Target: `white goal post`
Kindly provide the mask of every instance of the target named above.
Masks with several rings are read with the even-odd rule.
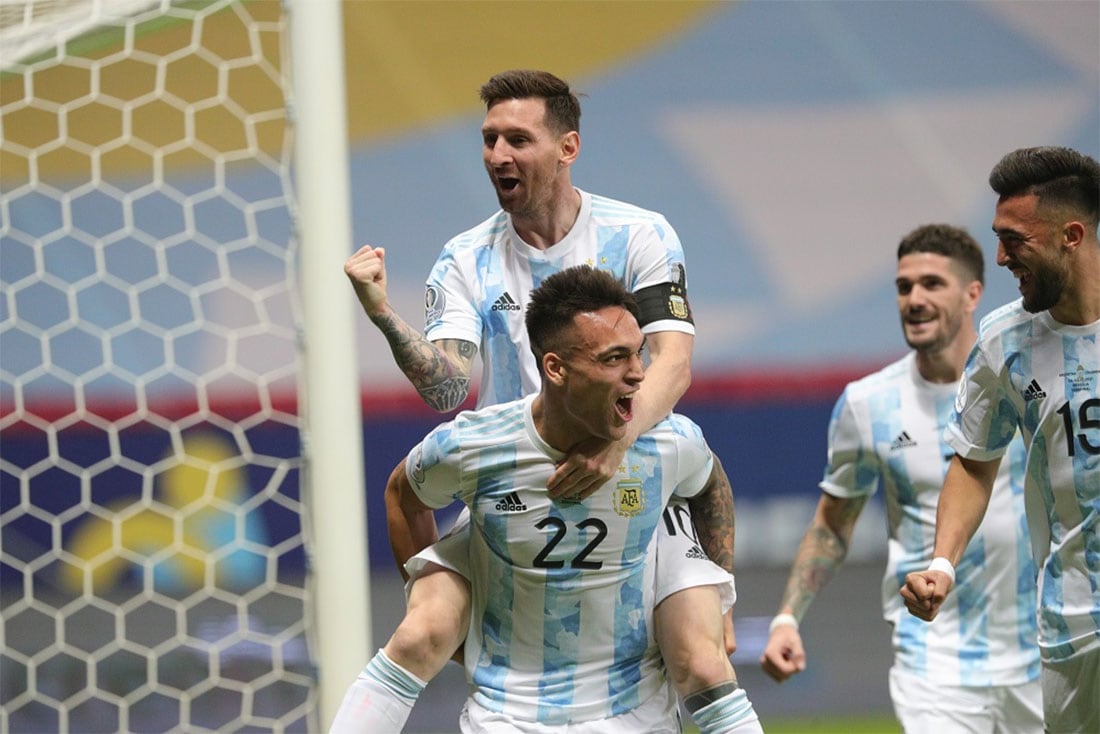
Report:
[[[343,37],[340,0],[295,0],[291,6],[297,156],[296,161],[300,229],[303,245],[301,263],[306,339],[305,391],[308,419],[309,468],[318,570],[316,576],[316,624],[321,685],[321,717],[327,730],[345,690],[366,663],[370,652],[370,625],[362,430],[357,360],[348,345],[355,345],[355,305],[344,282],[334,288],[333,277],[342,277],[342,264],[350,253],[351,237]]]
[[[350,248],[340,0],[0,0],[0,731],[314,731],[327,728],[344,689],[370,656],[363,456],[353,297],[340,268]]]

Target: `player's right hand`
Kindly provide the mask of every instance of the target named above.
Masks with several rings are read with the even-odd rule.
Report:
[[[909,612],[914,616],[927,621],[932,621],[936,616],[952,585],[950,577],[943,572],[926,570],[909,573],[906,578],[905,586],[901,588],[900,593]]]
[[[384,260],[385,256],[384,248],[364,245],[345,262],[344,269],[355,290],[356,295],[369,317],[383,313],[387,305],[387,280]]]
[[[626,447],[619,442],[592,437],[574,445],[566,456],[561,460],[548,480],[548,494],[553,500],[563,499],[567,501],[582,501],[615,476],[626,452]]]
[[[804,671],[807,663],[799,631],[793,625],[778,625],[771,633],[760,660],[764,672],[781,684],[795,674]]]

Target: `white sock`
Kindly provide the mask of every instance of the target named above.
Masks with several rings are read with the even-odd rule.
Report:
[[[736,688],[711,703],[692,712],[692,718],[700,730],[701,734],[762,734],[763,730],[754,709],[743,689]]]
[[[330,728],[330,734],[400,734],[420,693],[427,684],[387,657],[383,650],[379,650],[348,689]]]

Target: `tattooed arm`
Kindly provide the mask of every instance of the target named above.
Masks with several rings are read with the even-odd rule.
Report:
[[[717,565],[730,573],[734,574],[734,502],[730,483],[718,456],[713,454],[713,467],[704,489],[698,494],[687,501],[698,542],[708,557]],[[700,619],[699,596],[695,595],[674,594],[672,598],[681,597],[679,604],[686,603],[690,608],[681,607],[679,612],[669,611],[669,598],[662,602],[666,609],[662,616],[674,618],[677,626],[689,625],[682,630],[690,636],[697,636],[690,625]],[[726,654],[732,654],[736,649],[736,639],[734,631],[731,608],[722,615],[722,633]],[[692,650],[692,643],[680,644],[672,643],[672,647],[666,647],[666,643],[662,642],[662,650]]]
[[[731,487],[727,476],[716,454],[713,469],[705,487],[700,493],[688,500],[692,520],[700,545],[709,558],[716,564],[732,574],[734,570],[734,502]]]
[[[779,612],[791,614],[801,620],[818,593],[832,580],[847,554],[855,523],[866,503],[867,497],[849,498],[838,498],[823,492],[814,517],[803,539],[794,561]]]
[[[867,497],[841,498],[822,493],[815,515],[803,538],[795,558],[778,614],[793,616],[795,623],[802,619],[815,597],[833,578],[847,554],[855,523],[867,501]],[[772,624],[768,643],[761,658],[762,668],[780,683],[805,668],[805,655],[796,623]]]
[[[461,404],[468,394],[473,361],[477,353],[477,346],[465,340],[445,339],[430,343],[418,332],[412,329],[391,311],[389,317],[372,321],[379,327],[389,343],[396,362],[427,404],[438,412],[452,411]]]
[[[428,405],[439,412],[446,412],[457,408],[467,396],[474,359],[477,353],[477,345],[466,340],[448,339],[430,342],[418,330],[414,329],[390,307],[386,292],[385,249],[365,245],[345,262],[345,271],[366,314],[385,336],[397,364]]]

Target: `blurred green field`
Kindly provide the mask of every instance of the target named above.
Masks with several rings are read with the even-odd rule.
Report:
[[[901,729],[895,718],[889,715],[861,716],[835,716],[778,719],[773,717],[762,722],[765,734],[901,734]],[[686,734],[697,734],[698,729],[689,723],[684,730]]]
[[[895,718],[890,716],[846,717],[829,716],[829,717],[771,720],[763,722],[765,734],[901,734],[901,729]]]

